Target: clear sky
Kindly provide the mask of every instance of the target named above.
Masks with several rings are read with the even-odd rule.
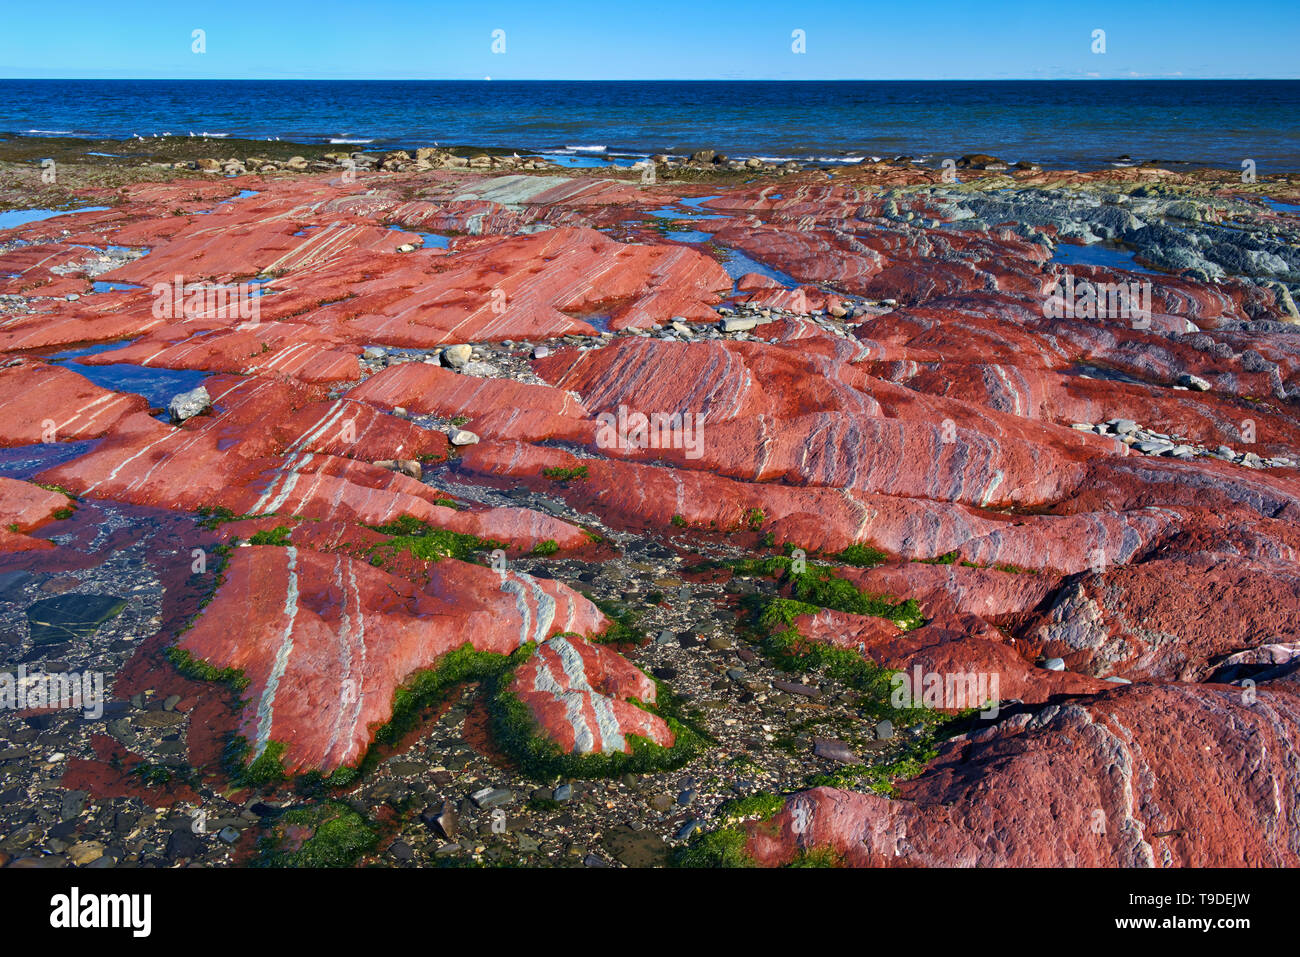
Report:
[[[0,35],[0,77],[507,79],[907,79],[1300,77],[1300,0],[1127,0],[1123,2],[974,2],[970,0],[797,0],[622,0],[357,0],[222,0],[197,6],[170,0],[3,0]],[[1105,53],[1093,53],[1093,30],[1105,30]],[[194,30],[204,30],[206,53],[192,52]],[[803,30],[805,53],[793,52],[795,30]],[[496,30],[504,31],[504,52],[492,52]]]

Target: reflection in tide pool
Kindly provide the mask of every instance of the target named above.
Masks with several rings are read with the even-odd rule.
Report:
[[[1157,271],[1136,263],[1136,252],[1120,245],[1109,243],[1096,243],[1089,245],[1078,245],[1061,242],[1056,245],[1051,261],[1064,265],[1083,265],[1130,271],[1150,275],[1162,275]]]
[[[103,388],[142,395],[153,407],[165,407],[172,397],[178,393],[196,388],[209,374],[198,370],[177,370],[146,367],[128,364],[86,365],[74,362],[65,362],[66,366]]]
[[[763,264],[734,249],[727,247],[719,247],[722,253],[721,263],[728,276],[735,280],[748,273],[757,273],[775,280],[785,288],[791,289],[801,285],[797,280],[785,273]]]
[[[101,439],[92,439],[72,442],[53,442],[6,448],[0,448],[0,476],[21,480],[29,480],[41,472],[69,461],[90,451]]]
[[[119,340],[117,341],[104,342],[64,351],[44,357],[46,361],[53,362],[81,357],[124,348],[135,340]]]
[[[111,207],[87,207],[78,209],[66,210],[32,209],[0,212],[0,229],[7,229],[60,216],[89,212],[106,210]]]

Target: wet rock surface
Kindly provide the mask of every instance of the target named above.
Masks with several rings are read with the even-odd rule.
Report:
[[[0,853],[10,866],[100,867],[177,864],[659,866],[667,864],[1295,865],[1300,837],[1278,794],[1294,794],[1300,590],[1300,425],[1296,417],[1300,220],[1261,199],[1297,201],[1296,185],[1144,168],[1075,175],[964,156],[958,183],[915,165],[868,164],[833,178],[706,155],[662,160],[658,185],[606,174],[535,175],[536,161],[435,151],[212,160],[79,195],[103,210],[62,215],[0,233],[0,694]]]

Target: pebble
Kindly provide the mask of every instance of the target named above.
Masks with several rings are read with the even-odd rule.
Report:
[[[719,326],[723,332],[739,332],[748,331],[756,328],[759,323],[758,319],[754,317],[735,317],[729,316],[720,320]]]
[[[774,689],[787,693],[811,698],[815,698],[820,695],[820,691],[816,687],[796,682],[792,682],[779,679],[774,679],[771,683]]]
[[[1189,373],[1181,373],[1177,379],[1177,384],[1194,391],[1210,391],[1212,387],[1210,382],[1203,378]]]
[[[453,368],[460,368],[465,366],[470,360],[472,356],[472,346],[462,344],[445,347],[440,354],[443,361]]]
[[[440,806],[427,808],[420,816],[422,821],[429,827],[449,841],[454,841],[458,832],[459,816],[455,804],[450,801],[443,801]]]
[[[858,764],[860,760],[856,753],[844,742],[835,739],[815,738],[813,744],[813,751],[816,756],[847,764]]]
[[[471,794],[470,799],[479,809],[485,809],[508,803],[513,800],[514,795],[510,790],[502,788],[485,787]]]
[[[212,408],[210,395],[203,385],[192,390],[174,395],[168,405],[169,416],[173,424],[179,424]]]
[[[692,819],[682,826],[674,835],[676,840],[685,840],[691,837],[696,831],[700,829],[701,823],[698,819]]]
[[[104,846],[97,841],[89,841],[76,844],[68,848],[66,856],[75,866],[86,866],[100,859],[104,853]]]

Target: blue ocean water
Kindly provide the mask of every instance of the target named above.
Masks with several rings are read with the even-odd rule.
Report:
[[[119,139],[160,134],[274,138],[295,142],[349,144],[361,149],[442,145],[500,146],[562,155],[575,165],[611,162],[651,153],[714,148],[734,155],[854,162],[863,157],[908,155],[933,161],[976,151],[1053,166],[1099,168],[1127,156],[1136,162],[1154,159],[1240,169],[1242,160],[1254,159],[1259,173],[1300,170],[1300,80],[1020,81],[320,81],[0,80],[0,131],[13,135],[61,134]]]

